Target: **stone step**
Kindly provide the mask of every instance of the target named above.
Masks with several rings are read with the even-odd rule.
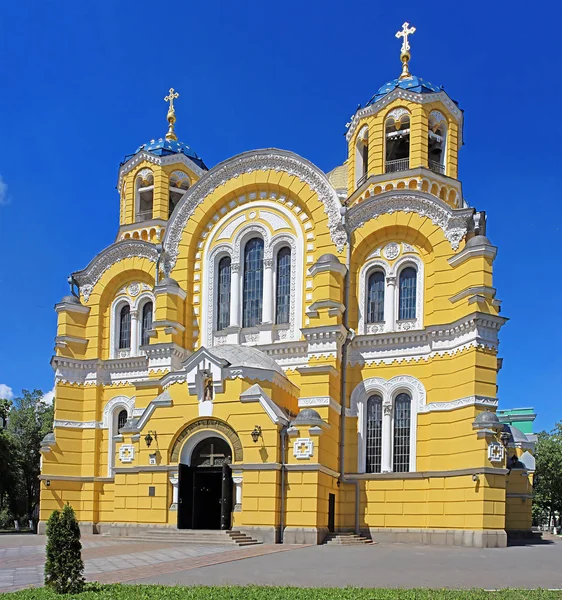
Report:
[[[132,535],[126,536],[114,536],[124,541],[128,540],[133,541],[153,541],[169,543],[186,543],[216,545],[246,546],[260,544],[262,543],[239,531],[209,530],[180,530],[169,528],[147,528],[146,530],[136,532]]]
[[[372,544],[373,542],[371,539],[361,535],[353,533],[347,533],[334,533],[328,534],[323,543],[326,545],[357,545]]]

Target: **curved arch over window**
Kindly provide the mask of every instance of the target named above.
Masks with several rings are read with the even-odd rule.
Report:
[[[170,217],[172,213],[184,194],[190,188],[190,180],[189,176],[181,171],[175,171],[170,175],[169,184],[169,207],[168,216]]]
[[[129,304],[125,304],[121,309],[119,315],[119,340],[118,347],[120,350],[127,349],[131,349],[131,312]]]
[[[117,433],[123,427],[124,427],[128,419],[128,414],[126,409],[122,409],[118,414],[117,419]]]
[[[411,398],[409,394],[405,393],[399,393],[395,400],[394,412],[393,451],[393,472],[408,472],[410,467],[410,439],[411,417]]]
[[[370,396],[367,402],[367,419],[366,442],[366,473],[381,473],[382,447],[382,398],[379,394]]]
[[[399,320],[410,320],[416,318],[416,291],[417,273],[415,267],[406,267],[401,271],[399,281]]]
[[[141,345],[148,345],[150,342],[150,331],[152,330],[153,316],[153,302],[146,302],[143,306],[142,312],[141,333]]]
[[[148,169],[143,169],[137,176],[135,184],[136,188],[135,192],[136,196],[136,222],[140,222],[150,220],[153,218],[153,207],[154,185],[154,180],[152,172]]]
[[[446,164],[445,160],[447,132],[447,122],[444,116],[441,112],[435,110],[430,113],[429,119],[428,138],[428,152],[429,168],[435,172],[445,174],[446,172]]]
[[[244,266],[242,303],[243,311],[243,327],[251,327],[260,324],[262,320],[263,296],[263,267],[264,241],[260,238],[252,238],[247,243],[244,250]]]
[[[385,284],[385,275],[381,270],[376,270],[369,275],[367,287],[367,308],[366,312],[367,316],[367,323],[379,323],[384,321],[384,306]]]
[[[218,437],[211,437],[203,440],[195,447],[191,456],[191,467],[216,467],[232,461],[232,450],[226,441]]]
[[[277,255],[276,274],[277,278],[276,285],[276,324],[288,324],[290,320],[291,288],[291,249],[288,247],[284,247],[279,250]]]
[[[217,330],[222,330],[230,325],[230,312],[231,290],[231,260],[230,256],[225,256],[220,259],[218,266],[217,299],[217,304],[216,308],[217,314]]]
[[[390,112],[385,122],[385,172],[390,173],[409,169],[410,142],[410,116],[406,109],[396,109]]]

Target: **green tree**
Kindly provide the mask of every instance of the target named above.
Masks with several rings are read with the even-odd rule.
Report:
[[[534,483],[534,503],[540,513],[547,517],[549,521],[556,512],[562,513],[562,422],[558,422],[550,433],[544,432],[539,433],[535,450],[536,468]]]
[[[79,525],[72,507],[67,503],[61,511],[55,510],[48,519],[46,531],[47,537],[45,572],[45,585],[60,594],[77,593],[82,592],[84,585],[84,579],[83,574],[84,566],[81,554],[81,546]]]
[[[15,450],[11,438],[5,430],[9,413],[12,405],[11,401],[6,399],[0,399],[0,513],[4,514],[9,498],[9,492],[13,489],[15,468],[14,464],[15,456]]]
[[[54,407],[42,402],[43,392],[37,389],[32,391],[22,390],[22,396],[14,399],[9,415],[7,433],[11,440],[13,457],[12,470],[15,480],[11,500],[14,512],[19,515],[25,514],[28,519],[33,519],[34,511],[39,502],[40,447],[43,437],[52,430],[54,411]]]

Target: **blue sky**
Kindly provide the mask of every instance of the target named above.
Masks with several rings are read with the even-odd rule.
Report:
[[[459,159],[466,200],[488,213],[488,236],[499,249],[494,278],[508,323],[501,332],[500,354],[505,362],[499,378],[500,407],[534,406],[538,412],[537,429],[549,428],[562,417],[562,401],[557,385],[562,371],[560,301],[559,253],[561,244],[562,198],[558,176],[562,162],[559,109],[562,79],[558,75],[562,54],[552,29],[562,16],[559,3],[475,2],[468,3],[332,1],[236,2],[81,2],[59,1],[4,3],[0,20],[0,123],[3,141],[0,147],[0,314],[4,315],[0,348],[0,389],[53,388],[53,374],[49,365],[57,323],[53,305],[67,292],[66,275],[85,266],[96,253],[114,241],[118,225],[118,197],[115,186],[119,162],[141,144],[166,132],[164,96],[171,85],[179,90],[177,131],[180,139],[192,145],[209,166],[248,149],[274,147],[295,151],[327,171],[345,160],[345,124],[359,103],[364,104],[382,84],[400,74],[399,45],[394,35],[406,19],[418,29],[412,39],[411,72],[443,86],[465,111],[465,145]]]

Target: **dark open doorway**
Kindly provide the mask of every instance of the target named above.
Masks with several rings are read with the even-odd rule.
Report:
[[[328,528],[329,532],[335,532],[335,494],[329,493],[328,520]]]
[[[231,461],[232,454],[229,445],[219,437],[211,437],[202,441],[194,448],[189,466],[180,464],[179,480],[178,529],[230,529],[232,508],[232,479],[229,465]]]

